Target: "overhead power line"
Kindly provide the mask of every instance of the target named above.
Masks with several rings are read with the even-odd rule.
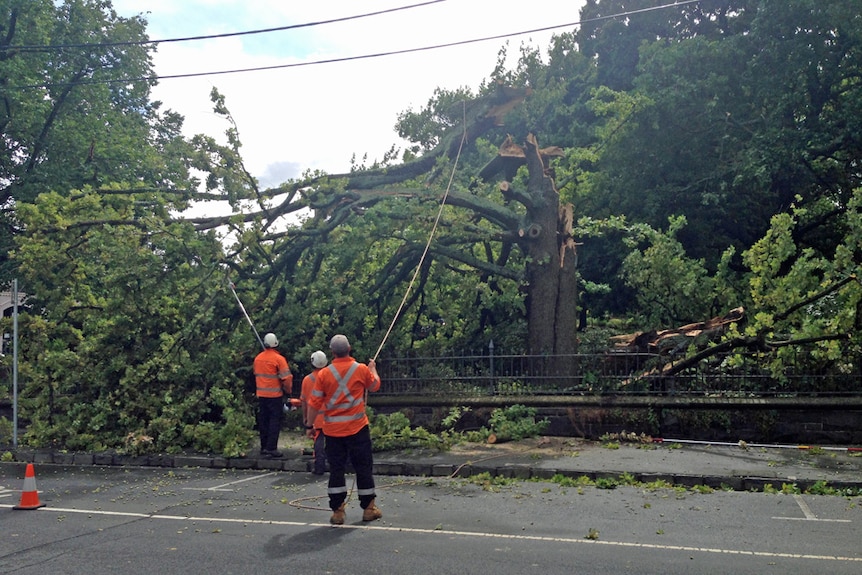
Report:
[[[0,51],[45,52],[70,49],[144,45],[205,40],[276,32],[335,23],[370,17],[415,8],[447,1],[445,0],[430,0],[425,2],[367,13],[339,18],[271,28],[246,31],[224,33],[209,35],[202,35],[153,40],[114,42],[85,43],[75,44],[35,45],[12,45],[0,46]]]
[[[5,87],[9,90],[14,90],[96,84],[129,84],[141,82],[243,73],[293,68],[376,58],[420,52],[490,41],[565,28],[569,28],[589,23],[623,17],[700,2],[701,0],[684,0],[679,2],[625,12],[562,24],[543,27],[524,31],[488,36],[479,38],[405,49],[352,56],[341,57],[294,63],[214,71],[164,75],[153,75],[133,78],[105,79],[88,78],[69,83],[47,83]]]

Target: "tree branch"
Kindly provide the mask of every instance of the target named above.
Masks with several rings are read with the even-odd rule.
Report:
[[[734,338],[706,348],[677,362],[673,362],[662,368],[660,372],[662,376],[672,376],[694,366],[702,360],[726,352],[743,347],[767,350],[775,348],[809,344],[824,341],[833,341],[850,339],[852,334],[843,333],[839,334],[826,334],[804,338],[784,340],[766,340],[765,335],[772,328],[762,327],[755,336]],[[852,274],[819,292],[789,307],[781,313],[776,314],[775,319],[784,320],[796,311],[822,298],[827,296],[856,279],[856,274]]]

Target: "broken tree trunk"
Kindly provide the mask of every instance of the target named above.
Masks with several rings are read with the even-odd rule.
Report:
[[[576,333],[578,316],[577,307],[576,247],[572,234],[572,204],[561,204],[547,161],[547,156],[543,157],[534,135],[529,134],[524,149],[529,176],[527,195],[531,198],[524,220],[524,225],[519,232],[521,243],[528,257],[526,271],[529,354],[558,356],[574,354],[577,349]],[[554,372],[563,373],[568,369],[560,367]]]
[[[656,331],[638,332],[611,337],[615,348],[644,353],[654,353],[666,355],[676,355],[686,350],[698,337],[700,341],[716,341],[724,334],[728,325],[735,322],[740,322],[744,317],[744,308],[738,307],[721,316],[715,317],[705,321],[688,324],[677,328]]]

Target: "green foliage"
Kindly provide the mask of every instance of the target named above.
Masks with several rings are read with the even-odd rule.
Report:
[[[454,443],[453,435],[445,431],[439,434],[433,434],[423,427],[411,427],[409,419],[401,411],[389,415],[375,414],[371,408],[366,408],[369,416],[371,434],[374,439],[373,446],[375,451],[387,451],[400,449],[423,448],[437,450],[446,450]]]
[[[580,476],[575,478],[557,473],[551,477],[550,481],[557,484],[562,487],[579,487],[593,485],[594,481],[587,476]]]
[[[488,472],[484,472],[470,476],[466,480],[467,482],[478,485],[485,491],[497,492],[501,490],[501,488],[508,487],[517,484],[520,480],[512,478],[508,478],[498,475],[493,476]]]
[[[685,217],[670,218],[668,230],[664,233],[648,230],[649,234],[641,240],[647,245],[642,249],[637,245],[623,261],[622,273],[627,285],[633,288],[637,295],[639,308],[643,311],[643,327],[652,329],[675,325],[679,325],[714,315],[716,310],[710,308],[715,290],[713,280],[709,277],[703,261],[688,258],[682,245],[675,237],[686,224]]]
[[[228,123],[225,145],[208,135],[182,138],[182,118],[148,99],[152,82],[116,82],[151,75],[151,54],[143,18],[119,19],[107,2],[92,0],[0,0],[0,22],[7,45],[86,44],[96,47],[57,59],[55,51],[11,50],[0,61],[5,106],[0,113],[0,201],[0,282],[19,275],[31,308],[22,318],[22,408],[30,423],[25,437],[32,445],[171,451],[188,448],[240,455],[251,437],[252,419],[243,389],[256,345],[224,284],[229,268],[251,315],[279,336],[298,367],[337,330],[351,336],[357,357],[372,357],[385,338],[387,353],[432,355],[494,345],[517,354],[553,321],[527,321],[539,306],[552,305],[567,337],[574,332],[571,310],[586,309],[594,322],[622,314],[630,320],[583,336],[583,346],[601,350],[612,331],[666,327],[744,306],[747,323],[729,327],[724,344],[777,351],[761,357],[779,381],[791,362],[821,373],[849,374],[862,348],[859,328],[862,191],[859,174],[862,98],[859,6],[853,0],[772,2],[698,3],[616,19],[602,18],[626,7],[620,0],[586,3],[578,32],[556,36],[546,52],[525,45],[511,71],[503,48],[491,77],[478,91],[436,89],[425,107],[400,114],[396,130],[412,144],[402,158],[419,163],[396,167],[391,149],[378,172],[359,166],[339,179],[315,172],[272,190],[261,190],[242,164],[239,130],[218,90],[210,94],[216,113]],[[523,232],[542,217],[559,215],[559,201],[572,203],[577,219],[578,269],[579,295],[570,289],[564,301],[532,292],[555,271],[545,265],[557,250],[537,250]],[[550,165],[560,196],[540,197],[524,166],[513,166],[485,182],[476,177],[494,158],[507,134],[520,143],[530,134],[563,152]],[[239,209],[241,199],[257,198],[261,211],[192,225],[170,217],[189,203],[199,188]],[[488,427],[463,437],[516,439],[542,432],[546,423],[516,412],[494,414]],[[452,155],[433,155],[460,137],[463,117],[495,119],[465,146],[450,184]],[[378,420],[382,445],[435,443],[395,417]],[[530,94],[507,114],[484,116],[509,92],[528,87]],[[427,259],[421,258],[444,191],[452,192]],[[286,234],[279,217],[310,213]],[[522,392],[520,381],[510,380],[500,390]],[[453,432],[435,441],[444,446],[458,436]],[[211,231],[220,226],[230,232],[230,241]],[[743,363],[739,356],[723,365],[731,370]],[[497,180],[503,177],[511,184],[504,195]]]
[[[300,248],[303,255],[287,275],[273,277],[271,290],[285,298],[275,309],[291,309],[290,317],[271,317],[287,345],[302,349],[301,358],[306,350],[319,348],[336,330],[363,337],[351,337],[357,358],[374,356],[377,345],[386,337],[385,354],[403,354],[440,355],[487,345],[490,338],[501,345],[522,345],[524,329],[523,296],[516,281],[500,277],[491,282],[479,282],[471,264],[442,263],[432,253],[425,261],[404,302],[405,294],[417,269],[439,208],[437,193],[443,190],[428,188],[435,201],[415,193],[393,197],[386,195],[386,203],[370,199],[360,216],[351,211],[333,230],[326,221],[311,218],[303,223],[301,234],[314,239],[326,228],[325,241],[309,241]],[[473,248],[492,228],[483,224],[481,231],[470,222],[468,213],[448,208],[444,213],[449,231],[470,227],[444,240],[448,250],[464,244],[470,261],[499,259],[500,249],[496,244]],[[337,201],[341,192],[336,182],[328,182],[315,191],[313,202]],[[289,250],[289,239],[273,247],[277,250]],[[517,253],[507,257],[515,265],[522,261]],[[396,316],[398,320],[390,332],[389,327]],[[255,236],[247,241],[258,243]]]
[[[57,50],[4,50],[0,68],[4,102],[0,116],[0,203],[7,207],[1,219],[0,283],[7,283],[14,269],[5,256],[14,235],[21,231],[14,214],[15,203],[32,203],[39,194],[54,190],[62,194],[88,186],[99,188],[115,182],[136,182],[141,186],[183,187],[189,178],[183,157],[185,147],[181,135],[181,117],[160,109],[160,104],[148,101],[152,81],[130,81],[126,79],[153,76],[151,55],[156,45],[147,43],[143,17],[119,18],[108,3],[101,0],[66,0],[62,2],[6,0],[0,3],[0,22],[6,46],[89,45],[92,49],[64,51],[59,58]]]
[[[849,497],[859,496],[862,495],[862,489],[853,487],[841,488],[830,486],[826,480],[818,480],[806,489],[805,490],[805,494],[816,495],[835,495]]]
[[[410,109],[399,113],[396,128],[399,137],[406,139],[416,144],[408,150],[406,160],[431,150],[439,144],[441,134],[454,126],[461,125],[465,107],[474,98],[468,88],[463,88],[453,91],[435,88],[433,95],[425,106],[417,113]]]
[[[781,493],[785,494],[789,494],[793,495],[795,494],[799,494],[801,491],[798,486],[794,483],[782,483]]]
[[[648,490],[653,491],[661,489],[671,489],[675,486],[666,480],[662,479],[656,479],[656,480],[644,483],[644,488]]]
[[[845,363],[848,352],[859,349],[855,315],[847,312],[857,309],[862,301],[862,290],[855,279],[859,264],[857,255],[862,244],[862,189],[857,188],[849,198],[846,210],[836,217],[843,232],[839,242],[827,252],[803,245],[799,240],[799,229],[810,227],[812,219],[819,221],[827,207],[821,203],[807,207],[793,206],[789,212],[776,215],[767,234],[742,255],[752,271],[749,280],[752,300],[758,311],[745,327],[744,336],[761,339],[780,340],[805,339],[815,343],[807,349],[807,358],[788,345],[779,351],[771,365],[774,374],[780,378],[785,362],[800,363],[800,359],[807,361],[810,368],[822,371],[825,365],[840,373],[848,367]]]
[[[715,491],[712,487],[705,485],[701,484],[697,484],[691,488],[693,492],[701,494],[709,494]]]
[[[396,449],[423,448],[438,450],[446,450],[459,443],[466,442],[485,442],[493,432],[496,436],[497,441],[518,440],[542,434],[549,424],[548,419],[536,420],[536,410],[522,405],[515,405],[510,407],[493,409],[488,424],[480,429],[461,432],[455,431],[454,427],[464,412],[462,408],[455,408],[442,420],[440,433],[433,433],[421,426],[411,427],[410,421],[404,413],[396,412],[389,415],[375,414],[371,408],[367,408],[375,451],[384,451]]]
[[[248,405],[242,402],[231,389],[221,388],[210,389],[211,403],[221,409],[222,415],[222,421],[217,422],[209,421],[187,424],[182,428],[182,439],[176,443],[183,445],[191,445],[195,451],[213,451],[227,457],[237,457],[245,455],[249,445],[254,436],[255,418]]]
[[[230,345],[229,294],[217,285],[222,280],[217,264],[221,250],[214,236],[195,234],[190,225],[169,221],[161,208],[147,212],[131,194],[102,195],[86,189],[67,198],[55,193],[41,194],[33,204],[20,204],[19,216],[31,234],[19,239],[15,255],[32,310],[21,316],[22,332],[22,415],[32,422],[25,437],[33,445],[72,449],[117,448],[134,452],[178,450],[192,445],[191,438],[183,433],[186,425],[209,421],[224,425],[208,450],[240,452],[242,448],[231,443],[246,441],[252,421],[239,415],[242,388],[235,374]]]
[[[4,445],[8,445],[12,444],[13,440],[13,431],[12,422],[5,417],[0,417],[0,444]]]
[[[402,412],[396,412],[388,416],[374,415],[372,410],[369,407],[368,410],[373,417],[373,430],[377,433],[383,435],[391,433],[401,433],[410,429],[410,421]]]
[[[251,361],[236,354],[234,306],[223,288],[222,247],[218,237],[171,218],[171,210],[184,210],[197,183],[188,170],[195,167],[236,197],[249,192],[237,191],[237,168],[227,174],[224,167],[237,159],[238,139],[232,138],[228,147],[211,146],[205,138],[190,142],[182,138],[182,118],[148,99],[152,81],[116,81],[152,76],[152,44],[147,43],[144,18],[119,18],[108,2],[85,0],[0,2],[0,22],[7,45],[87,44],[95,47],[56,58],[57,51],[15,50],[5,52],[0,67],[5,103],[0,118],[3,151],[0,163],[0,198],[7,209],[2,217],[0,280],[3,284],[14,272],[29,300],[21,319],[21,416],[29,424],[24,439],[31,445],[73,449],[175,452],[188,447],[231,453],[243,452],[253,426],[235,367]],[[207,441],[200,441],[201,433],[186,433],[186,426],[216,426],[217,430]],[[212,396],[220,389],[228,390],[230,401],[222,402]]]
[[[517,404],[507,407],[494,409],[491,415],[488,426],[497,437],[497,441],[518,440],[542,434],[547,428],[550,423],[547,419],[536,420],[537,409]]]
[[[636,485],[639,483],[633,474],[625,472],[619,476],[619,480],[620,484],[629,486]]]
[[[462,407],[452,407],[449,412],[446,416],[442,418],[441,423],[441,427],[444,429],[454,429],[455,426],[467,410]]]
[[[602,489],[607,489],[609,490],[614,489],[620,485],[620,481],[614,478],[608,477],[600,477],[595,480],[595,487]]]
[[[483,427],[477,430],[469,430],[462,432],[463,440],[474,443],[484,443],[489,439],[491,434],[490,430],[486,427]]]
[[[567,111],[567,122],[581,127],[581,138],[554,140],[567,152],[556,168],[581,215],[601,219],[617,215],[658,228],[674,216],[684,216],[689,224],[673,238],[679,245],[657,244],[628,260],[639,272],[621,274],[620,264],[626,256],[611,234],[587,240],[579,253],[579,267],[584,283],[611,285],[613,297],[589,298],[591,312],[600,305],[614,313],[641,313],[647,327],[708,309],[724,310],[751,303],[741,290],[743,275],[738,256],[766,233],[773,215],[785,211],[798,194],[805,206],[825,201],[817,216],[794,229],[795,239],[828,254],[844,232],[839,221],[829,216],[843,211],[852,188],[858,185],[858,137],[842,140],[849,126],[859,126],[859,22],[847,16],[856,12],[852,1],[823,3],[807,1],[790,3],[698,4],[622,21],[595,21],[580,28],[574,43],[587,59],[598,55],[595,77],[584,87],[553,92],[554,103],[549,105],[551,87],[536,83],[538,94],[526,105]],[[543,77],[566,76],[562,70],[575,59],[569,54],[549,59]],[[584,7],[582,18],[612,14],[622,3],[605,1]],[[642,289],[638,306],[630,306],[622,279]],[[595,115],[585,125],[574,104],[585,93],[591,98],[581,104]],[[669,289],[660,282],[681,278],[682,284],[653,296],[647,286]],[[693,293],[693,310],[678,312],[686,291]]]

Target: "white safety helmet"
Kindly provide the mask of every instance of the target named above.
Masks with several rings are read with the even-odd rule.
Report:
[[[263,339],[264,346],[267,348],[273,348],[278,346],[278,341],[276,335],[273,333],[267,333]]]
[[[312,365],[316,368],[322,368],[326,366],[328,362],[326,354],[322,351],[318,350],[311,354],[311,361]]]

